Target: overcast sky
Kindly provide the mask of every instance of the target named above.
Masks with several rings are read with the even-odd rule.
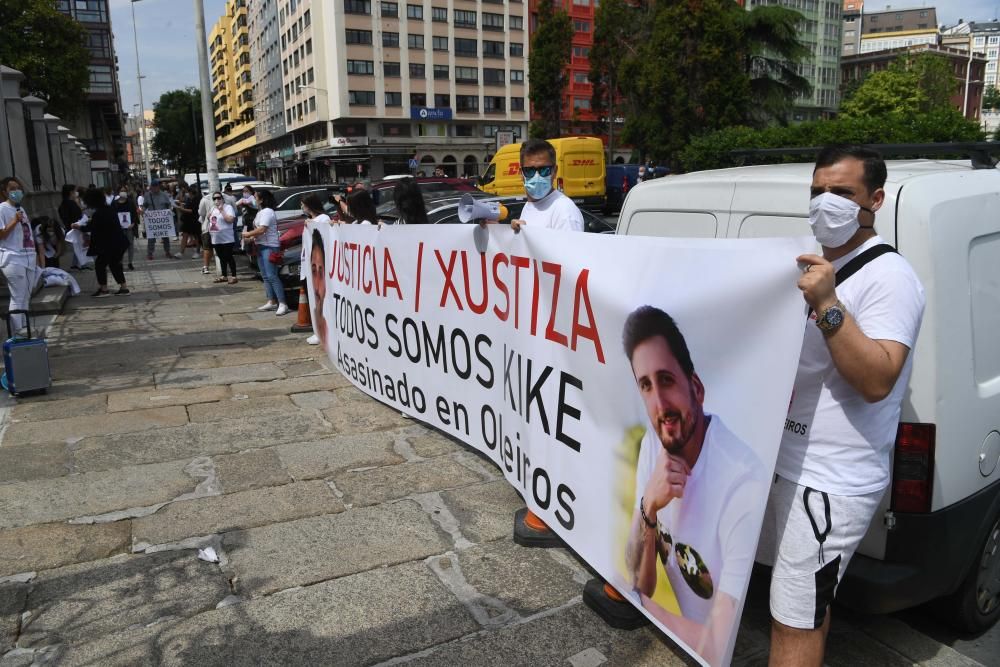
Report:
[[[166,91],[189,86],[198,86],[197,52],[194,36],[193,3],[186,0],[141,0],[134,4],[139,52],[143,76],[143,100],[147,109]],[[136,72],[136,56],[130,7],[130,0],[110,0],[115,45],[119,62],[119,76],[124,111],[132,115],[139,100]],[[938,22],[950,26],[960,20],[989,20],[998,16],[1000,0],[903,0],[891,1],[868,3],[869,9],[884,9],[887,4],[899,8],[926,6],[937,7]],[[225,8],[225,0],[204,0],[207,35]]]

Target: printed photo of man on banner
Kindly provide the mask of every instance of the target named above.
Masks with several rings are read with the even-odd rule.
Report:
[[[518,233],[503,225],[377,226],[310,224],[302,240],[314,330],[334,366],[369,396],[460,441],[488,457],[529,508],[612,586],[702,665],[724,665],[732,654],[802,340],[804,317],[795,258],[815,245],[813,239],[756,239],[742,240],[631,238],[526,229]]]

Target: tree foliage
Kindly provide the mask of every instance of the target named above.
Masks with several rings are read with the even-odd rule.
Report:
[[[152,149],[160,158],[173,164],[179,170],[183,168],[193,171],[204,162],[203,146],[200,139],[203,135],[203,127],[201,115],[201,96],[197,89],[190,87],[182,90],[175,90],[164,93],[154,105],[154,122],[157,132],[152,143]]]
[[[923,114],[951,107],[950,97],[957,91],[959,84],[955,78],[948,59],[931,53],[922,53],[914,56],[902,55],[886,69],[868,75],[841,104],[841,115],[858,117],[898,113]]]
[[[798,73],[797,65],[811,55],[811,51],[799,38],[799,23],[804,19],[801,13],[778,5],[766,6],[758,5],[751,10],[738,15],[742,24],[744,70],[750,78],[750,92],[752,103],[748,110],[748,121],[762,125],[774,121],[785,124],[796,99],[800,96],[809,94],[812,88],[809,81]]]
[[[551,2],[545,0],[539,3],[537,27],[531,40],[529,60],[530,99],[533,111],[540,117],[531,124],[531,136],[544,138],[557,137],[561,134],[560,119],[563,93],[568,82],[566,68],[570,61],[573,31],[572,21],[563,9],[555,10]]]
[[[34,95],[47,101],[47,112],[65,119],[75,118],[83,103],[89,83],[88,64],[91,56],[85,47],[85,31],[80,24],[56,9],[55,0],[3,0],[0,4],[0,62],[23,73],[25,78],[21,85],[22,93]]]
[[[983,110],[995,110],[1000,109],[1000,89],[996,86],[989,86],[984,93],[983,97],[982,106]]]

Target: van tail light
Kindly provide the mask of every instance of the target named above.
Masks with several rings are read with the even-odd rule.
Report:
[[[930,513],[932,503],[936,429],[935,424],[906,423],[901,421],[898,428],[895,446],[892,480],[891,508],[895,511],[913,513]]]
[[[628,192],[629,186],[628,177],[624,175],[622,185],[622,190],[623,194]]]
[[[564,190],[563,177],[562,179],[561,177],[557,179],[557,189],[561,192]]]

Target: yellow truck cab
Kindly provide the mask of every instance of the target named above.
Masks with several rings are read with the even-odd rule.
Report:
[[[556,151],[557,177],[555,186],[579,206],[590,209],[602,209],[605,204],[605,159],[603,142],[598,138],[581,136],[549,139]],[[520,171],[520,157],[521,142],[504,146],[496,153],[486,171],[479,181],[479,188],[485,192],[499,196],[516,196],[525,194]]]

